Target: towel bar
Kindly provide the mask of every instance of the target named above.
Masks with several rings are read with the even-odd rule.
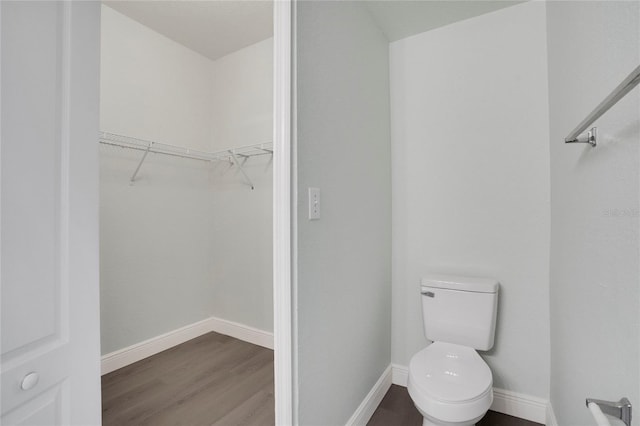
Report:
[[[632,405],[626,397],[624,397],[617,402],[613,401],[608,401],[589,398],[586,399],[587,408],[591,402],[598,405],[603,413],[617,418],[623,421],[627,426],[631,426]]]

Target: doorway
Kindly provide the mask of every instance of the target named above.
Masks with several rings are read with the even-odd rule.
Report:
[[[223,388],[246,381],[249,388],[221,404],[233,408],[256,396],[270,402],[273,423],[273,356],[250,346],[273,349],[273,90],[273,6],[265,2],[107,2],[102,5],[101,124],[101,320],[103,391],[103,421],[161,422],[175,407],[180,418],[191,393],[205,394],[204,386],[190,391],[184,377],[208,376],[210,383]],[[211,421],[233,414],[206,409],[216,405],[214,396],[224,394],[214,388],[203,401],[203,417]],[[198,363],[199,373],[177,355],[183,352],[186,359],[202,357],[213,364]],[[243,375],[245,369],[260,371],[262,381]],[[156,359],[172,359],[172,366],[152,367]],[[269,379],[258,361],[271,363]],[[216,381],[221,369],[230,373]],[[253,416],[264,422],[268,416]],[[218,353],[220,361],[211,360]]]

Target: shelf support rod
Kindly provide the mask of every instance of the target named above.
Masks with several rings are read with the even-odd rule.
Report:
[[[253,191],[254,187],[254,186],[251,180],[246,173],[243,168],[241,164],[233,150],[228,151],[233,158],[236,165],[245,178]]]
[[[135,170],[130,179],[130,184],[133,184],[138,173],[142,165],[151,149],[153,145],[153,142],[149,142],[149,144],[147,148],[144,152],[142,157],[138,165]]]

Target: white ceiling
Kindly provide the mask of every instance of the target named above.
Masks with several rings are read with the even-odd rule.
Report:
[[[167,1],[104,1],[103,3],[123,14],[185,46],[213,60],[270,37],[273,33],[273,2],[268,0],[198,1],[181,0]]]
[[[166,1],[144,0],[133,1],[129,0],[104,0],[105,4],[148,27],[189,48],[213,60],[270,37],[273,35],[273,2],[269,0],[212,0],[204,1],[178,0]],[[362,1],[390,41],[394,41],[452,23],[516,4],[523,1],[491,0],[370,0]]]
[[[382,1],[367,1],[366,6],[389,40],[394,41],[439,27],[523,2],[524,1],[512,1],[500,0],[496,1],[476,0],[444,0],[439,1],[429,0],[384,0]]]

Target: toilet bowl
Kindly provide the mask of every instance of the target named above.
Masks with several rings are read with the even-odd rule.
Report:
[[[454,276],[430,275],[422,279],[421,296],[425,337],[434,342],[414,355],[409,363],[408,382],[408,391],[416,407],[424,417],[423,426],[472,426],[485,415],[493,401],[492,372],[476,350],[486,351],[492,348],[494,343],[499,283],[495,279]]]
[[[411,359],[409,368],[408,391],[416,407],[424,417],[423,426],[439,425],[454,426],[464,426],[473,425],[483,417],[493,402],[492,381],[492,375],[488,366],[473,348],[441,342],[436,342],[417,353]]]

